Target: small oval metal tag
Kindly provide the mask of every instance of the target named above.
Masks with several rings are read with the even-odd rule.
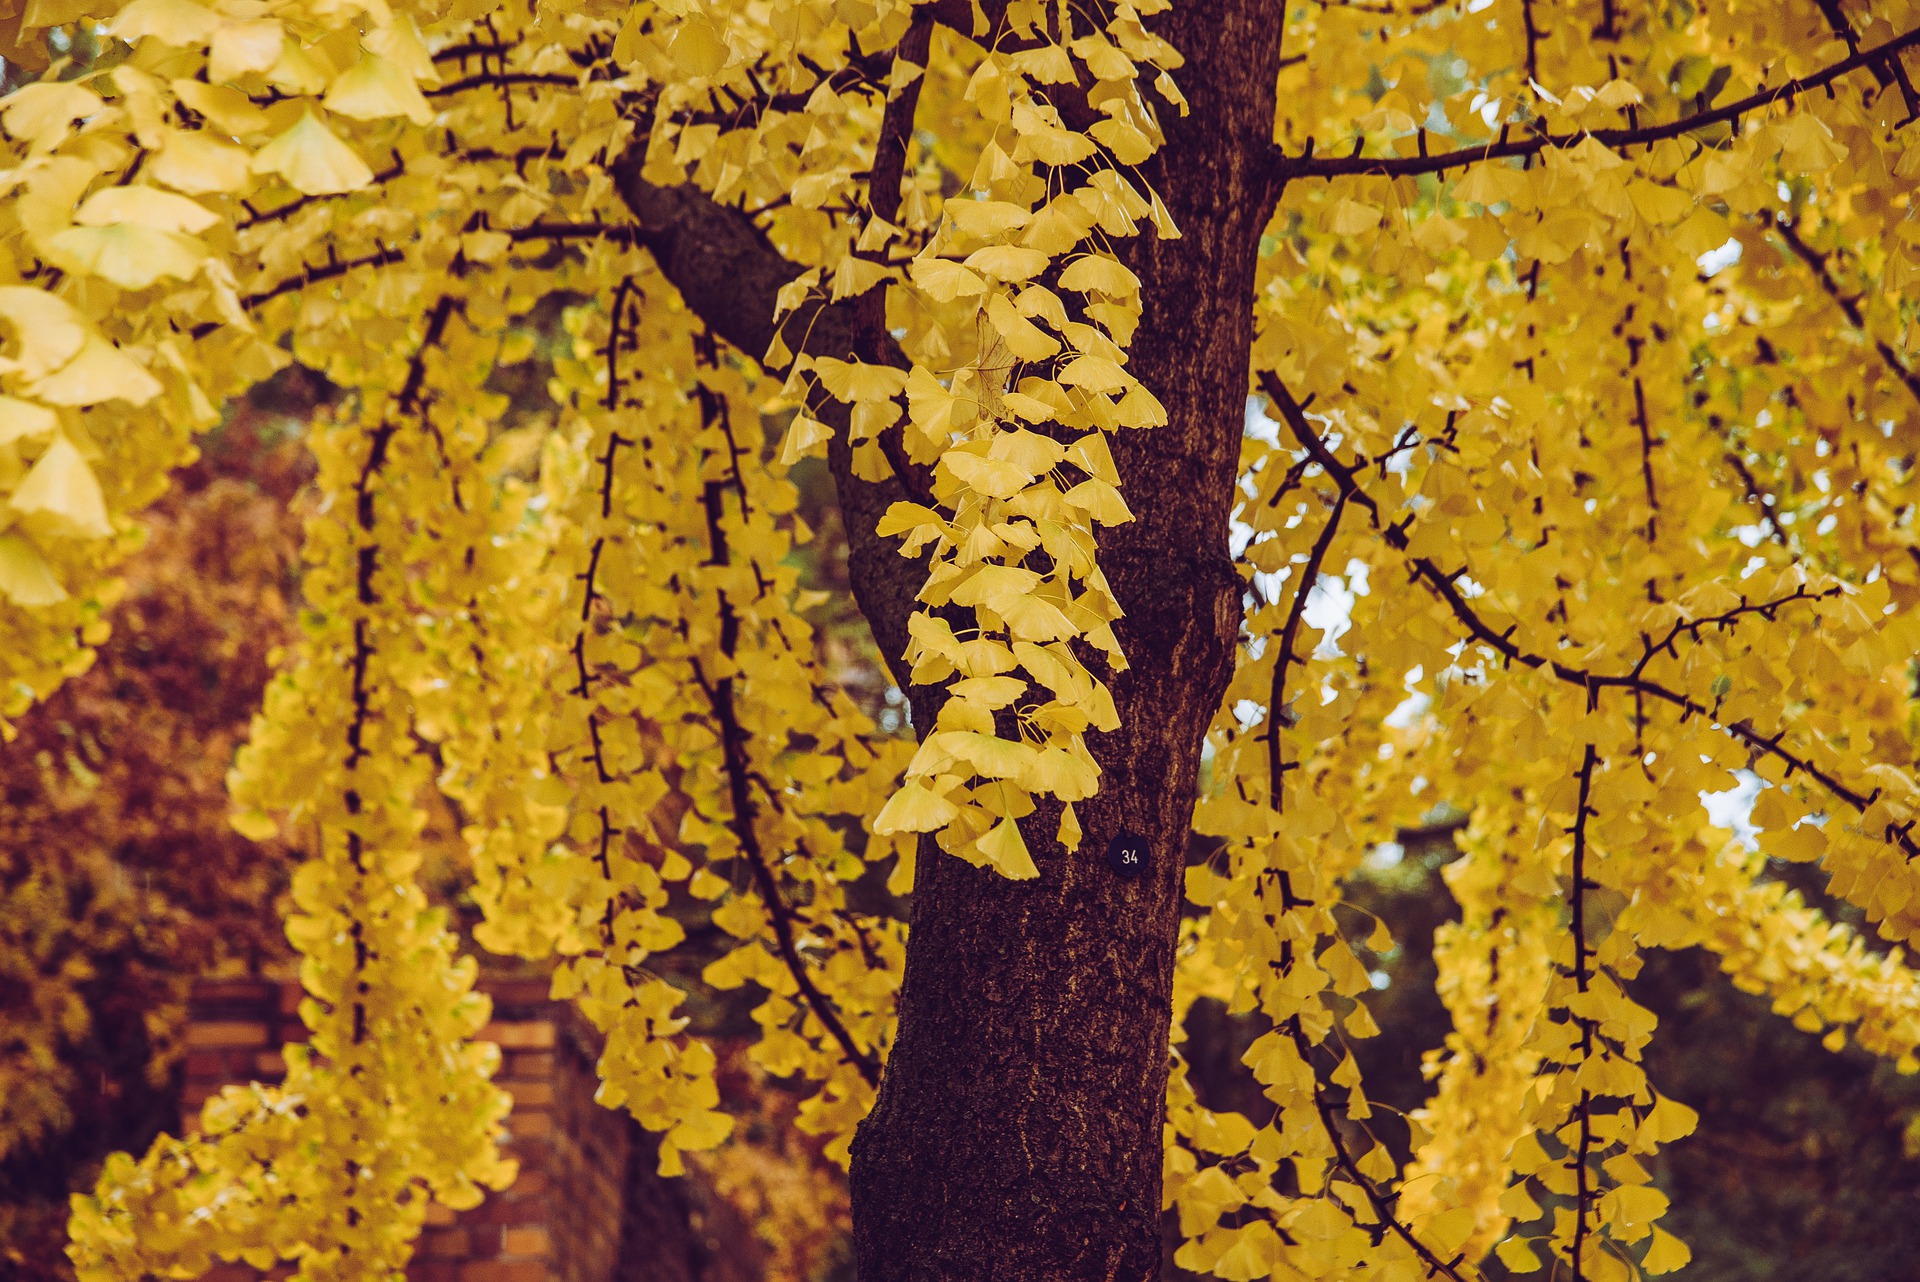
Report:
[[[1106,852],[1106,861],[1112,872],[1121,877],[1130,879],[1139,876],[1147,869],[1149,849],[1146,839],[1138,833],[1124,829],[1111,840]]]

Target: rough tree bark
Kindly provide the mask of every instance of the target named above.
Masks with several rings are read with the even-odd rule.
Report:
[[[1247,395],[1256,243],[1272,204],[1260,164],[1272,141],[1281,12],[1252,0],[1184,0],[1152,25],[1188,59],[1178,79],[1192,107],[1185,119],[1165,112],[1166,146],[1143,170],[1180,225],[1181,239],[1130,238],[1117,246],[1142,281],[1145,312],[1130,367],[1170,410],[1167,427],[1116,437],[1112,450],[1136,521],[1101,534],[1100,561],[1127,615],[1116,628],[1132,667],[1109,680],[1123,727],[1089,740],[1103,773],[1099,797],[1078,806],[1085,842],[1071,857],[1053,840],[1059,809],[1042,805],[1021,827],[1042,876],[1016,883],[946,856],[925,839],[917,874],[898,1033],[875,1108],[855,1140],[852,1175],[857,1263],[862,1282],[932,1279],[1139,1282],[1159,1273],[1161,1140],[1173,955],[1200,746],[1231,672],[1242,587],[1227,558],[1227,527]],[[752,356],[769,346],[774,290],[797,273],[743,217],[686,188],[662,189],[643,182],[632,165],[619,180],[662,270],[714,330]],[[923,571],[870,532],[879,513],[904,492],[898,482],[862,483],[835,457],[856,593],[884,656],[897,661]],[[790,327],[814,354],[899,360],[899,353],[849,304]],[[1105,847],[1123,829],[1145,837],[1151,857],[1146,875],[1127,881],[1106,868]],[[930,725],[933,702],[916,698],[916,725]]]

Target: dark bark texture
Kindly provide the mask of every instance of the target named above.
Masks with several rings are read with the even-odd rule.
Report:
[[[899,1032],[877,1104],[854,1144],[855,1247],[863,1282],[981,1279],[1135,1282],[1158,1275],[1163,1099],[1167,1069],[1172,966],[1201,741],[1230,675],[1241,588],[1227,558],[1227,522],[1245,410],[1257,239],[1268,212],[1257,163],[1272,135],[1279,17],[1273,7],[1219,0],[1178,5],[1155,26],[1189,59],[1179,79],[1193,110],[1184,120],[1165,112],[1168,144],[1145,172],[1184,232],[1178,241],[1138,237],[1116,244],[1142,282],[1146,310],[1129,367],[1169,408],[1167,427],[1116,435],[1111,445],[1136,522],[1101,532],[1100,561],[1127,615],[1116,628],[1132,667],[1110,679],[1122,728],[1089,740],[1103,771],[1099,796],[1076,806],[1086,837],[1071,857],[1053,841],[1058,807],[1042,806],[1021,826],[1042,876],[1015,883],[942,854],[927,839],[919,863]],[[1135,881],[1115,876],[1102,858],[1109,841],[1124,829],[1146,838],[1150,868]]]
[[[1271,145],[1279,51],[1279,10],[1247,0],[1186,0],[1151,24],[1188,59],[1177,78],[1193,109],[1184,119],[1163,108],[1167,145],[1143,170],[1184,233],[1175,241],[1144,234],[1116,246],[1142,281],[1145,312],[1129,366],[1169,409],[1169,425],[1111,439],[1133,523],[1101,532],[1100,562],[1127,616],[1115,626],[1132,667],[1109,678],[1123,726],[1088,740],[1102,771],[1100,795],[1076,807],[1086,837],[1071,857],[1054,840],[1060,808],[1044,804],[1021,825],[1042,876],[1016,883],[948,856],[922,841],[897,1035],[875,1108],[854,1141],[852,1177],[857,1262],[861,1281],[1141,1282],[1160,1273],[1160,1175],[1173,957],[1201,742],[1231,674],[1242,587],[1228,559],[1227,529],[1247,397],[1256,245],[1271,205],[1259,163]],[[685,189],[658,189],[627,173],[621,183],[664,272],[721,335],[756,357],[769,344],[773,291],[795,273],[743,218]],[[836,455],[857,596],[887,661],[897,662],[923,571],[870,532],[887,503],[906,496],[900,482],[859,483]],[[814,353],[898,360],[853,307],[825,308],[804,332]],[[1134,880],[1114,875],[1103,858],[1109,842],[1124,830],[1145,837],[1150,865]],[[916,724],[927,726],[934,703],[915,698]]]

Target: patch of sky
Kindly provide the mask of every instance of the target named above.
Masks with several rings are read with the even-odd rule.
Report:
[[[1704,276],[1711,277],[1740,261],[1742,250],[1740,241],[1736,238],[1731,238],[1719,247],[1706,251],[1697,257],[1696,262]]]
[[[1370,849],[1364,859],[1366,866],[1372,871],[1384,871],[1397,866],[1405,859],[1405,848],[1397,842],[1388,841],[1379,843]]]
[[[1754,850],[1759,829],[1751,821],[1752,810],[1765,784],[1757,774],[1748,770],[1738,770],[1733,787],[1717,792],[1702,791],[1699,795],[1711,823],[1716,827],[1732,832],[1743,848]]]
[[[1416,665],[1405,677],[1405,687],[1410,693],[1384,719],[1384,725],[1397,730],[1409,729],[1425,713],[1431,702],[1430,696],[1417,688],[1424,674],[1422,666]]]

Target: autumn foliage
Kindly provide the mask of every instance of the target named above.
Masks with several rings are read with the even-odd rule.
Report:
[[[1415,1279],[1543,1270],[1614,1282],[1687,1264],[1652,1169],[1698,1117],[1647,1070],[1659,1019],[1631,990],[1652,949],[1699,948],[1803,1031],[1920,1069],[1915,735],[1914,312],[1918,9],[1908,0],[1659,6],[1590,0],[1255,5],[1249,0],[753,0],[493,4],[490,0],[36,0],[17,16],[16,52],[106,40],[0,101],[11,195],[0,213],[0,710],[18,716],[88,668],[148,507],[233,400],[297,358],[341,390],[303,437],[313,468],[296,618],[228,780],[236,831],[298,853],[286,916],[312,1035],[280,1086],[235,1087],[207,1105],[201,1135],[111,1157],[71,1221],[80,1277],[194,1276],[219,1257],[330,1280],[403,1269],[431,1201],[468,1208],[513,1179],[474,948],[543,967],[605,1037],[600,1100],[656,1134],[665,1175],[734,1136],[714,1041],[690,1021],[711,993],[748,993],[755,1066],[796,1094],[793,1125],[849,1170],[854,1251],[866,1282],[936,1277],[1142,1278],[1160,1267],[1164,1215],[1178,1268],[1228,1279]],[[1440,823],[1457,830],[1433,984],[1451,1019],[1421,1108],[1375,1107],[1355,1048],[1380,1035],[1368,965],[1395,942],[1350,896],[1378,843]],[[1203,999],[1247,1020],[1259,1108],[1212,1107],[1171,1034]],[[49,973],[36,1046],[73,1036],[84,1000],[34,926],[83,873],[31,862],[4,926]],[[44,805],[122,763],[45,729]],[[803,482],[825,462],[847,574],[824,573]],[[426,846],[456,832],[470,891],[435,902]],[[1709,822],[1702,798],[1745,780],[1756,796],[1745,836]],[[98,930],[148,930],[132,886],[113,886]],[[56,1092],[23,1091],[13,1141],[57,1122]],[[849,679],[846,596],[864,616],[878,659]],[[538,352],[541,395],[517,405],[504,389]]]
[[[68,1194],[111,1150],[175,1125],[170,1079],[180,1054],[188,985],[195,976],[278,961],[286,951],[275,909],[291,866],[284,844],[248,842],[229,826],[225,777],[280,647],[291,636],[299,525],[290,505],[304,475],[303,450],[276,416],[243,409],[237,420],[206,439],[203,459],[179,471],[167,496],[146,514],[146,545],[126,569],[124,593],[113,609],[114,631],[88,668],[19,720],[0,763],[6,798],[0,844],[0,1028],[0,1258],[30,1277],[53,1271],[62,1254]]]

